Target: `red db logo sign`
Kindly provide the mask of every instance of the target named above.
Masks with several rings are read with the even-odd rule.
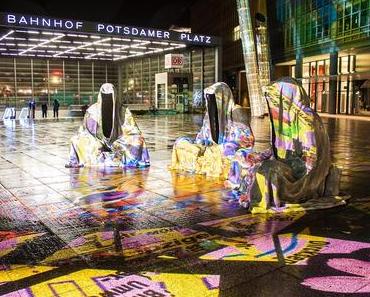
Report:
[[[183,56],[172,56],[172,59],[171,64],[174,66],[182,66],[183,64]]]

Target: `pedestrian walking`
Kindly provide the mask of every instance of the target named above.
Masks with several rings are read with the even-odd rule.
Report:
[[[47,104],[48,103],[44,102],[41,107],[42,109],[42,118],[47,118],[47,108],[48,110]]]
[[[32,98],[30,104],[32,119],[36,118],[35,117],[36,103],[34,98]]]
[[[28,104],[28,116],[26,117],[31,118],[32,106],[32,99],[29,99]]]
[[[53,117],[56,118],[54,117],[58,118],[59,106],[60,105],[58,100],[56,99],[54,99],[53,106]]]

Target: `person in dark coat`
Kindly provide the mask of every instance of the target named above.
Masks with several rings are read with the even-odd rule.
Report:
[[[56,99],[54,99],[53,106],[53,117],[56,118],[54,117],[58,118],[59,107],[60,105],[58,100]]]
[[[48,109],[47,104],[48,103],[44,102],[41,107],[42,107],[42,116],[43,118],[47,118],[47,107]]]
[[[30,106],[31,105],[32,116],[33,120],[35,117],[36,103],[34,98],[32,98],[31,102]]]

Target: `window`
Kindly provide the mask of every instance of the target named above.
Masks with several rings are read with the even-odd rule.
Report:
[[[239,40],[240,38],[240,27],[239,25],[235,27],[234,26],[232,40],[235,41]]]
[[[15,89],[16,91],[15,84],[14,61],[13,59],[9,58],[4,58],[0,59],[0,93],[0,105],[2,106],[6,106],[11,105],[15,106]]]

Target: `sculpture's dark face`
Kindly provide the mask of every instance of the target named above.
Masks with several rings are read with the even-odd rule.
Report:
[[[214,94],[206,94],[207,106],[209,118],[210,127],[212,139],[217,143],[218,143],[219,135],[219,127],[218,110],[216,100],[216,98]]]
[[[102,93],[101,111],[103,135],[107,138],[111,136],[113,125],[113,112],[114,107],[113,98],[112,94],[106,94]]]

